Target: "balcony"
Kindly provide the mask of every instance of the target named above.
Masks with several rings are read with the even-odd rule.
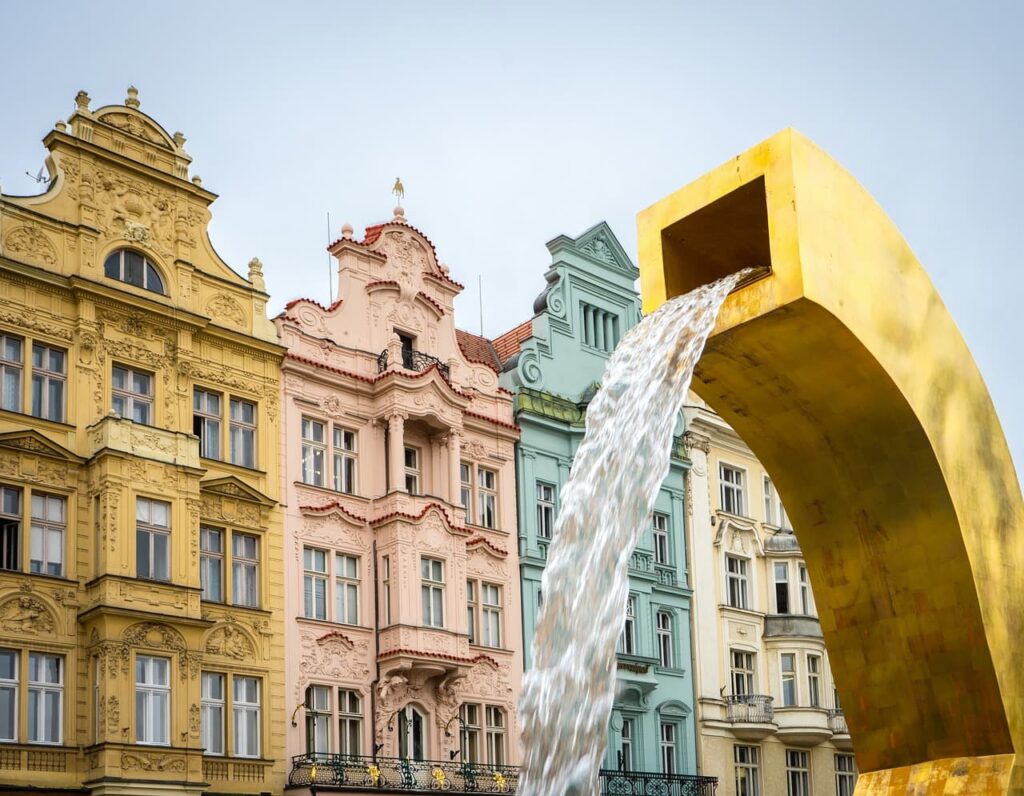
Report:
[[[466,793],[516,793],[519,773],[518,767],[436,761],[418,761],[395,758],[356,756],[322,753],[293,756],[288,782],[289,787],[315,787],[317,792],[375,791],[392,792],[401,791],[428,792],[442,790],[455,794]]]
[[[726,696],[727,718],[732,725],[733,734],[737,737],[744,740],[759,740],[777,730],[774,719],[773,697],[765,695],[742,694]]]
[[[436,364],[440,373],[446,380],[450,380],[450,370],[449,366],[436,357],[416,350],[404,348],[401,351],[401,366],[406,369],[419,372],[425,370],[431,366]],[[387,370],[389,361],[389,352],[386,348],[377,357],[378,373],[382,373]]]
[[[628,771],[602,770],[599,776],[599,788],[597,792],[600,796],[648,796],[653,793],[662,796],[714,796],[718,782],[715,777]]]
[[[780,740],[796,746],[813,746],[831,739],[833,735],[827,711],[821,708],[801,706],[781,707],[775,710],[775,720],[778,726],[777,734]]]
[[[844,713],[841,708],[835,708],[828,711],[828,724],[830,729],[833,734],[832,741],[837,748],[844,751],[851,751],[853,747]]]

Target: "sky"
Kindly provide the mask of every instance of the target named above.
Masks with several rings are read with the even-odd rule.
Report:
[[[5,193],[32,193],[45,153],[40,141],[57,119],[70,116],[78,89],[89,91],[95,107],[122,102],[129,83],[139,87],[142,108],[171,132],[181,130],[204,186],[218,194],[210,236],[221,255],[242,274],[253,255],[262,259],[274,313],[296,295],[328,301],[331,280],[325,246],[347,221],[358,230],[392,216],[394,179],[402,177],[408,222],[426,233],[465,290],[456,303],[458,325],[478,332],[494,337],[529,317],[550,257],[543,244],[560,233],[574,236],[605,219],[635,259],[635,213],[784,127],[796,127],[856,175],[900,228],[940,292],[980,366],[1019,467],[1024,464],[1024,398],[1018,318],[1024,286],[1020,227],[1024,222],[1024,2],[729,2],[483,2],[213,2],[139,3],[0,0],[0,49],[8,73],[0,85],[0,185]]]

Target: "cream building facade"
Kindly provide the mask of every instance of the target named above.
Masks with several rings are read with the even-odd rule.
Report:
[[[692,466],[687,484],[688,537],[695,576],[695,656],[700,772],[719,779],[718,796],[852,796],[857,776],[852,745],[834,685],[815,607],[810,577],[780,497],[766,471],[739,436],[692,392],[684,412],[687,430],[685,438]]]
[[[0,786],[42,793],[145,794],[282,792],[284,780],[284,736],[281,527],[277,459],[281,347],[265,311],[267,297],[258,260],[243,278],[218,257],[206,233],[214,195],[192,176],[182,133],[169,134],[141,110],[137,90],[130,88],[124,104],[91,109],[88,94],[78,93],[73,114],[45,136],[49,182],[38,197],[0,196],[0,759]]]

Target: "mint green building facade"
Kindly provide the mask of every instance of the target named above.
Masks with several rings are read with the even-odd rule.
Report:
[[[521,431],[516,460],[525,666],[530,667],[532,644],[541,599],[541,581],[561,493],[583,435],[586,407],[596,391],[610,353],[624,333],[640,320],[640,301],[634,285],[640,273],[604,221],[574,239],[562,235],[547,243],[553,261],[545,276],[547,285],[535,302],[533,321],[493,341],[503,365],[502,385],[516,393],[515,412]],[[605,768],[680,774],[696,774],[694,697],[691,648],[691,592],[686,557],[684,494],[688,465],[680,435],[675,446],[670,471],[660,490],[652,520],[631,559],[629,616],[619,643],[617,696],[610,726]]]

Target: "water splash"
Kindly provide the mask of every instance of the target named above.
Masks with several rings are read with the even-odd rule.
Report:
[[[623,625],[628,588],[628,562],[641,533],[648,526],[655,499],[669,468],[674,427],[696,364],[726,296],[746,274],[745,270],[669,301],[627,333],[608,361],[600,390],[588,407],[585,433],[565,488],[542,584],[543,601],[533,645],[533,668],[526,672],[520,706],[525,754],[519,791],[524,796],[581,796],[598,792],[598,773],[605,751],[616,678],[615,647]]]

